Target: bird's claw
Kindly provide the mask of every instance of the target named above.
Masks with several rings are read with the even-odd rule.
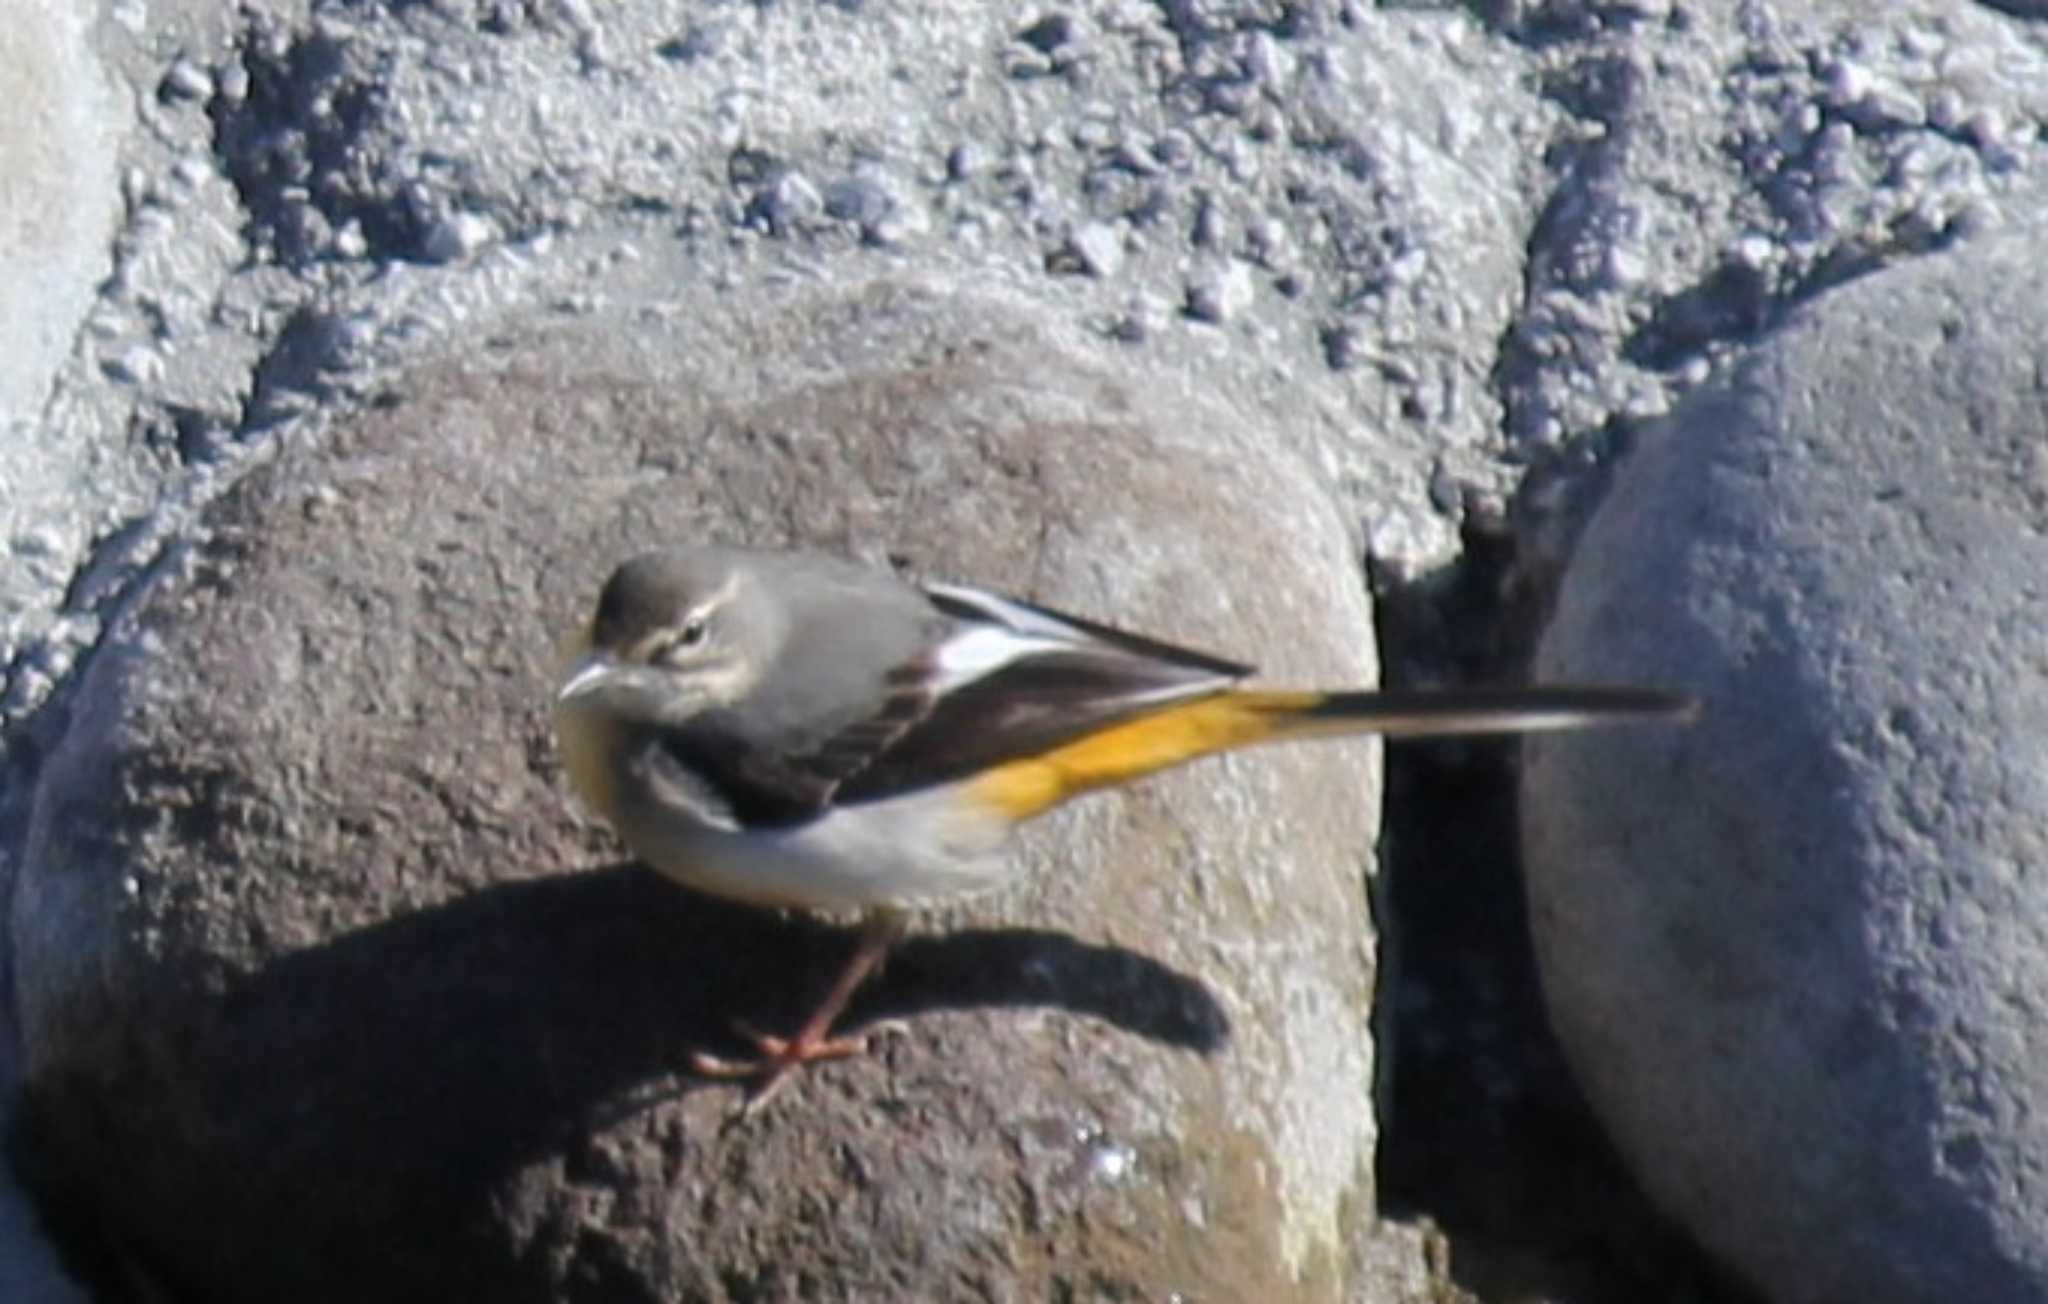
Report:
[[[744,1080],[750,1083],[744,1114],[756,1113],[787,1082],[794,1071],[809,1064],[852,1057],[865,1053],[871,1038],[878,1033],[900,1031],[904,1025],[894,1019],[873,1026],[859,1034],[835,1037],[821,1035],[787,1038],[765,1033],[743,1022],[734,1023],[736,1033],[754,1046],[757,1053],[753,1058],[729,1058],[696,1051],[690,1058],[691,1068],[701,1076],[727,1080]]]

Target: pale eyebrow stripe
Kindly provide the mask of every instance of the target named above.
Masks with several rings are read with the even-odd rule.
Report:
[[[743,576],[736,571],[706,599],[684,613],[683,620],[705,619],[717,608],[731,601],[738,593]],[[670,627],[663,627],[651,632],[634,645],[628,654],[631,659],[648,660],[654,646],[668,641]]]
[[[692,608],[686,614],[686,618],[706,618],[715,610],[729,602],[738,594],[740,586],[745,578],[741,571],[735,569],[721,586],[703,601]]]

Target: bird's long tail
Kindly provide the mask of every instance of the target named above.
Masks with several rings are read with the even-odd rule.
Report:
[[[1393,738],[1556,731],[1645,722],[1685,722],[1697,712],[1693,699],[1657,691],[1604,687],[1519,687],[1337,692],[1234,690],[1185,702],[1119,722],[1039,756],[998,766],[973,780],[977,793],[1019,821],[1086,792],[1122,783],[1208,755],[1261,743],[1325,736],[1378,734]]]

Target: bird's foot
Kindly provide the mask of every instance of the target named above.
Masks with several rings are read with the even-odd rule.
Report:
[[[900,1029],[901,1025],[891,1020],[855,1035],[832,1037],[808,1029],[789,1039],[764,1033],[743,1022],[734,1024],[738,1034],[756,1047],[757,1057],[732,1059],[697,1051],[690,1057],[693,1070],[702,1076],[730,1080],[744,1080],[750,1084],[743,1113],[751,1114],[759,1110],[790,1078],[794,1071],[807,1065],[865,1054],[872,1035]]]

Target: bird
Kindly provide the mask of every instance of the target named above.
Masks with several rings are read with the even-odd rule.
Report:
[[[1692,717],[1697,703],[1680,693],[1612,686],[1492,687],[1336,691],[1254,687],[1251,666],[988,589],[934,581],[920,582],[834,555],[698,544],[645,552],[615,567],[569,642],[553,705],[558,747],[571,787],[644,864],[687,887],[752,906],[858,912],[858,945],[808,1018],[787,1037],[736,1024],[754,1057],[691,1056],[697,1074],[747,1083],[749,1111],[765,1103],[800,1066],[862,1053],[864,1037],[832,1035],[835,1023],[922,906],[991,889],[1006,879],[1005,845],[1013,828],[1074,798],[1214,754],[1256,744],[1334,735],[1422,736],[1529,732]]]

